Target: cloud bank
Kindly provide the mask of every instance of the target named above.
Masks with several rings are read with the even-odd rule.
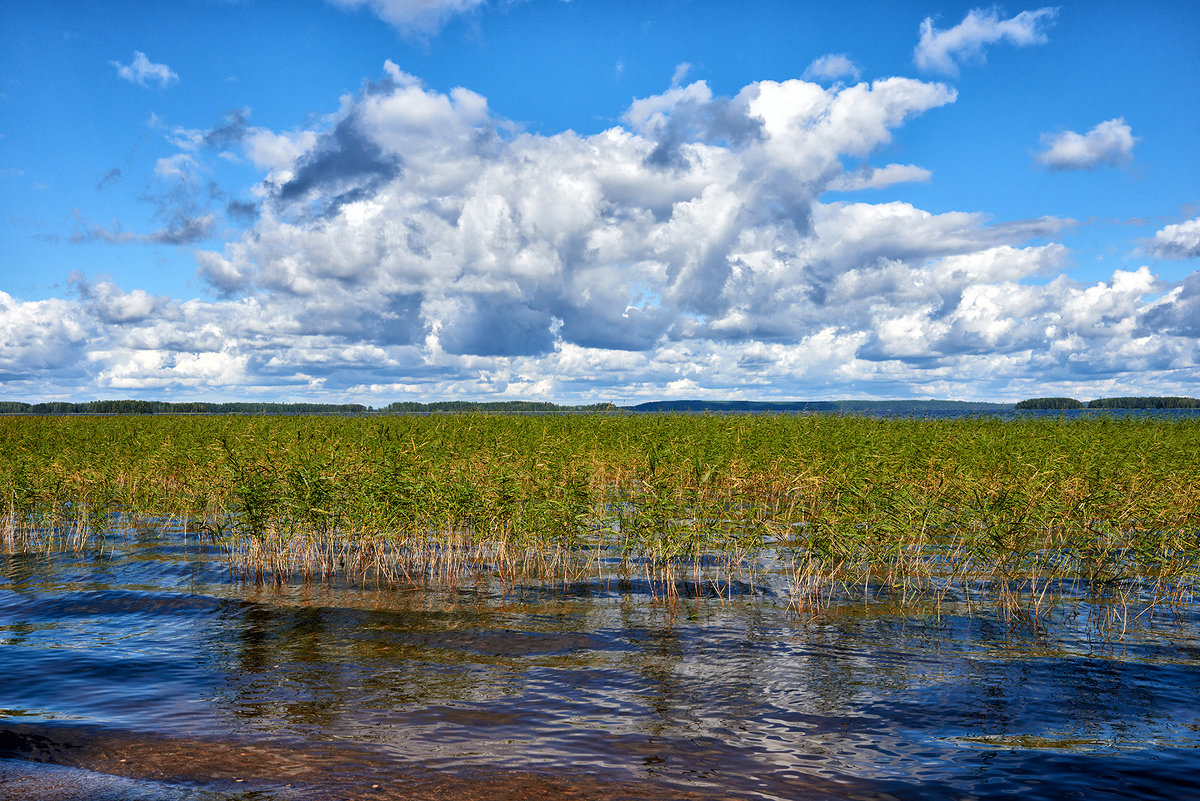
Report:
[[[435,92],[388,61],[383,78],[344,98],[336,111],[303,130],[255,129],[241,112],[213,130],[174,133],[182,155],[207,147],[235,149],[264,173],[243,213],[251,226],[220,248],[197,251],[197,277],[212,291],[209,299],[178,300],[81,279],[71,300],[24,302],[0,293],[1,374],[12,392],[88,386],[90,394],[174,397],[320,397],[367,402],[502,395],[584,402],[688,395],[726,397],[930,396],[996,399],[1063,393],[1185,394],[1196,372],[1200,284],[1160,282],[1147,268],[1115,271],[1108,280],[1082,285],[1063,274],[1072,256],[1055,238],[1074,221],[1054,218],[1005,222],[970,212],[931,213],[904,202],[852,202],[831,194],[930,178],[920,165],[869,163],[907,121],[955,102],[957,92],[944,84],[897,77],[831,88],[800,80],[754,82],[728,97],[682,75],[662,93],[632,101],[618,126],[593,135],[524,133],[469,89]],[[1195,243],[1195,221],[1160,230],[1155,247],[1189,253]],[[163,162],[164,172],[189,166],[182,160]]]

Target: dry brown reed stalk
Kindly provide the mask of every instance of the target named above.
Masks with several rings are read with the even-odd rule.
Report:
[[[0,541],[3,545],[3,554],[14,554],[19,553],[26,549],[23,542],[27,535],[17,524],[15,514],[11,511],[0,519]]]
[[[465,530],[442,535],[410,535],[402,537],[385,537],[363,534],[351,536],[336,534],[315,535],[267,533],[260,536],[235,536],[227,539],[228,552],[240,575],[249,580],[283,582],[294,576],[304,581],[344,578],[358,583],[386,585],[406,584],[435,586],[458,585],[465,577],[487,575],[505,581],[527,577],[572,579],[589,571],[589,559],[576,559],[576,553],[557,546],[546,549],[531,545],[519,546],[505,540],[494,542],[480,541]]]

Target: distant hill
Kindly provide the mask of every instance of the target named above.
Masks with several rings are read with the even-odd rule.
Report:
[[[381,410],[392,413],[445,413],[468,412],[528,413],[615,411],[619,408],[610,403],[601,403],[582,406],[563,406],[548,402],[514,401],[475,402],[469,401],[447,401],[426,403],[412,402],[394,402]]]
[[[66,402],[31,403],[17,402],[0,402],[0,413],[42,415],[92,414],[99,415],[194,414],[357,414],[369,411],[369,407],[359,404],[231,402],[224,403],[147,401],[126,399],[122,400],[102,400],[78,403]]]
[[[395,402],[380,410],[360,404],[248,402],[176,402],[128,400],[103,400],[78,403],[68,402],[35,403],[0,401],[0,414],[57,415],[87,415],[218,414],[272,414],[276,415],[303,414],[358,415],[369,413],[445,413],[468,412],[525,413],[615,411],[619,408],[609,402],[582,406],[562,406],[546,402],[512,401],[481,402],[463,401],[447,401],[426,403],[410,402]]]
[[[237,402],[228,403],[143,401],[139,400],[106,400],[76,403],[66,402],[34,403],[0,401],[0,413],[44,415],[89,414],[358,414],[370,413],[413,414],[478,412],[511,413],[669,412],[754,412],[768,413],[809,412],[848,413],[861,412],[896,413],[979,412],[986,413],[1011,411],[1013,404],[942,400],[735,401],[693,400],[654,401],[623,407],[610,403],[570,406],[544,402],[520,401],[479,401],[395,402],[379,409],[357,404]]]
[[[1013,404],[946,400],[880,400],[784,401],[722,401],[700,400],[673,400],[648,402],[622,408],[635,412],[841,412],[998,412],[1013,410]]]

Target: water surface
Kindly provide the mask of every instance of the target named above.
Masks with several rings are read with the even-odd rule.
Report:
[[[670,603],[645,579],[604,576],[568,584],[476,582],[442,589],[244,583],[230,573],[219,549],[170,531],[130,532],[91,552],[0,556],[0,799],[114,799],[599,798],[893,798],[1200,798],[1200,613],[1186,608],[1113,641],[1068,622],[1041,632],[1023,631],[986,612],[918,617],[853,604],[804,622],[788,611],[784,584],[762,576],[732,600],[685,593]]]

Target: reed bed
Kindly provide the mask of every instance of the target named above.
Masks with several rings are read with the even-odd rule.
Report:
[[[904,604],[987,603],[1013,617],[1038,621],[1064,600],[1144,610],[1194,601],[1200,569],[1200,421],[1168,418],[881,419],[847,416],[570,415],[541,417],[467,414],[420,417],[0,417],[0,548],[11,551],[93,546],[114,531],[168,518],[226,543],[235,570],[252,580],[348,578],[393,583],[455,582],[481,573],[504,579],[572,579],[603,571],[643,575],[670,596],[683,581],[715,581],[714,573],[751,570],[766,557],[788,577],[790,603],[801,615],[851,599],[884,598]]]

